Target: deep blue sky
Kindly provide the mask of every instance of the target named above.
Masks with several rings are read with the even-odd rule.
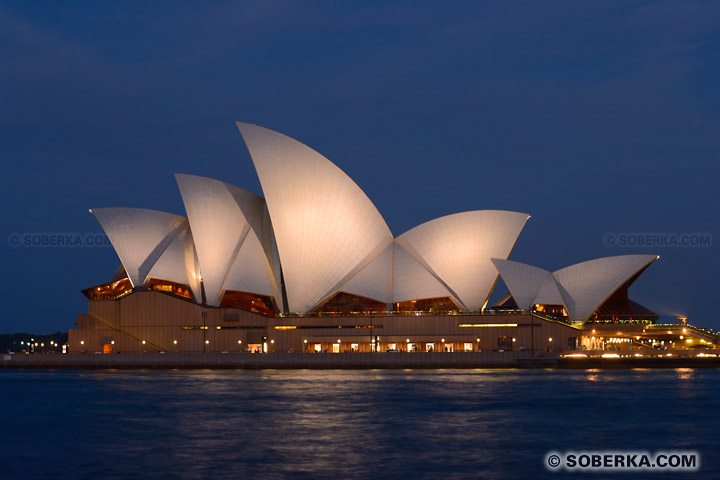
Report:
[[[0,332],[66,330],[87,307],[81,289],[107,281],[120,263],[112,248],[10,247],[10,234],[101,232],[88,208],[110,206],[146,207],[185,214],[172,174],[182,172],[215,177],[261,194],[254,168],[233,121],[242,120],[275,129],[313,147],[346,171],[374,201],[395,235],[435,217],[466,210],[501,209],[528,212],[532,216],[509,258],[552,270],[592,258],[629,253],[658,253],[662,257],[630,288],[631,297],[663,315],[687,314],[694,323],[720,329],[716,313],[720,236],[718,227],[720,164],[720,7],[716,2],[579,2],[575,1],[499,2],[362,2],[354,5],[314,2],[33,2],[0,2],[0,156],[2,160],[0,289],[4,312]],[[709,233],[714,245],[704,248],[608,248],[603,242],[605,233]],[[500,281],[494,299],[504,291]]]

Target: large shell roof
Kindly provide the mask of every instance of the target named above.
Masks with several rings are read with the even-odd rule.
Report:
[[[599,258],[569,266],[551,273],[539,268],[517,262],[500,259],[492,259],[519,307],[527,309],[534,304],[563,304],[572,320],[585,321],[615,292],[635,278],[660,256],[654,255],[640,254]]]
[[[108,235],[134,287],[155,277],[189,285],[197,302],[204,288],[207,304],[217,306],[228,289],[272,296],[284,312],[307,313],[341,290],[387,303],[449,296],[462,310],[484,309],[500,273],[521,309],[543,300],[563,303],[574,319],[586,319],[606,299],[655,260],[655,255],[630,255],[593,260],[552,272],[506,260],[530,215],[522,213],[494,210],[467,211],[430,220],[394,238],[381,214],[359,186],[327,158],[292,138],[262,127],[240,122],[236,123],[246,143],[256,169],[265,199],[221,180],[185,174],[175,175],[188,218],[154,210],[130,208],[104,208],[91,210]]]
[[[142,286],[146,281],[150,272],[155,264],[175,239],[185,233],[188,227],[188,222],[185,217],[165,212],[148,209],[115,207],[117,208],[95,208],[90,210],[100,224],[110,240],[124,267],[133,286]]]
[[[406,232],[397,239],[397,243],[409,253],[452,293],[453,297],[467,310],[479,310],[485,307],[498,275],[497,271],[492,262],[491,258],[507,258],[530,215],[523,213],[491,210],[465,212],[446,216],[429,221]]]
[[[276,239],[287,295],[290,312],[307,312],[349,280],[392,243],[393,237],[384,220],[374,205],[359,187],[339,168],[320,154],[299,142],[279,133],[257,126],[238,122],[238,127],[243,136],[255,166],[266,200]]]

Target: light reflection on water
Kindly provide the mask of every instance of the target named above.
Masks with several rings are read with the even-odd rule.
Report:
[[[9,479],[23,476],[65,478],[132,478],[155,477],[187,478],[366,477],[516,478],[522,476],[557,478],[543,470],[542,458],[547,450],[640,449],[651,451],[676,448],[700,450],[704,470],[692,478],[717,478],[714,453],[719,445],[720,402],[716,393],[720,385],[720,370],[476,370],[212,371],[0,371],[2,443],[0,464]]]

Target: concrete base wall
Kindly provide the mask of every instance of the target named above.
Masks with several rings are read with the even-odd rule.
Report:
[[[472,369],[497,368],[553,368],[576,369],[649,368],[720,368],[720,358],[679,357],[611,358],[558,358],[552,355],[530,358],[529,353],[509,352],[450,352],[418,353],[350,353],[328,354],[278,353],[270,354],[224,353],[169,353],[83,354],[3,354],[0,368],[38,368],[45,369],[68,368],[85,369],[89,368],[108,369],[438,369],[449,368]]]
[[[513,368],[518,366],[516,359],[520,353],[506,352],[442,352],[430,353],[417,352],[413,353],[349,353],[329,354],[282,353],[264,354],[232,353],[178,353],[66,354],[26,355],[22,354],[4,355],[0,366],[7,368],[152,368],[171,369],[175,368],[252,369],[369,369],[377,368],[390,369],[415,368],[488,368],[492,367]]]

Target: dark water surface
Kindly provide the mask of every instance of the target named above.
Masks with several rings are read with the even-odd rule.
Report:
[[[548,450],[617,449],[647,450],[690,449],[701,453],[702,470],[695,473],[576,473],[572,478],[720,478],[720,370],[700,369],[667,370],[536,370],[290,371],[148,371],[0,370],[0,478],[368,478],[569,478],[544,470],[543,459]]]

